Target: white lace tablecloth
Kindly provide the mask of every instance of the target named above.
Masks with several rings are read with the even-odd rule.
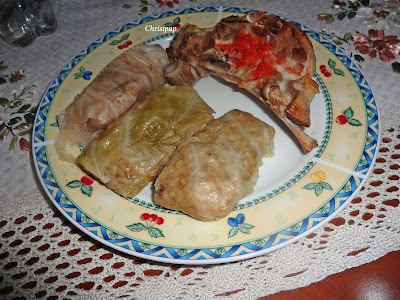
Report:
[[[359,60],[361,55],[360,66],[372,89],[380,111],[381,141],[376,163],[364,187],[347,207],[336,218],[305,238],[270,254],[240,262],[209,266],[192,266],[161,264],[131,257],[102,245],[80,232],[60,214],[46,196],[35,174],[30,149],[25,153],[29,135],[19,137],[14,148],[10,149],[11,135],[0,141],[0,202],[0,299],[11,299],[107,299],[120,297],[130,299],[254,299],[281,291],[301,287],[320,280],[332,274],[373,261],[391,251],[400,250],[400,207],[399,202],[400,134],[399,105],[400,93],[400,74],[395,71],[400,61],[398,42],[393,42],[391,59],[376,57],[371,59],[368,54],[360,53],[346,33],[351,33],[353,37],[361,33],[368,35],[368,30],[384,26],[384,36],[400,36],[399,17],[400,6],[393,0],[393,8],[379,7],[380,11],[387,9],[392,13],[378,23],[373,22],[379,17],[375,7],[365,1],[352,1],[361,5],[355,16],[340,7],[344,3],[348,6],[351,1],[258,1],[207,1],[133,0],[115,1],[111,0],[65,1],[52,0],[59,21],[55,34],[39,38],[27,48],[14,48],[0,40],[0,60],[3,67],[0,72],[6,83],[0,84],[0,97],[9,99],[15,94],[20,94],[24,87],[29,90],[23,97],[23,101],[36,105],[49,84],[62,67],[83,48],[104,34],[129,22],[145,16],[185,7],[220,6],[249,7],[270,12],[298,22],[318,32],[325,32],[332,40],[336,40],[348,55]],[[0,107],[1,121],[10,120],[10,115]],[[9,83],[10,78],[17,82]]]

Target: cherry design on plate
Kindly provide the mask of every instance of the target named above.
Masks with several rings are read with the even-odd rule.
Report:
[[[156,224],[161,225],[164,223],[164,219],[161,217],[159,217],[155,214],[151,214],[145,213],[141,215],[140,219],[144,221],[147,221],[145,220],[152,222],[154,221]]]
[[[337,116],[335,120],[337,124],[342,125],[346,124],[347,123],[352,126],[360,126],[362,125],[358,120],[353,118],[354,114],[354,113],[351,107],[350,107],[343,111],[343,112],[341,115]]]
[[[129,47],[131,44],[132,46],[132,41],[129,40],[125,42],[125,43],[118,46],[118,49],[123,49]]]
[[[117,44],[118,46],[117,48],[121,50],[127,48],[132,45],[132,41],[127,39],[129,39],[129,34],[125,34],[119,39],[115,39],[110,42],[110,45],[116,46]]]
[[[329,59],[328,62],[328,66],[324,65],[324,64],[319,66],[321,73],[326,77],[330,77],[334,74],[341,76],[345,76],[344,72],[339,68],[336,67],[336,61]]]
[[[92,185],[94,181],[94,179],[87,175],[85,175],[79,180],[74,180],[67,183],[66,186],[72,188],[80,188],[81,192],[85,195],[89,196],[90,197],[92,195],[93,187]]]
[[[336,117],[336,123],[340,124],[341,125],[345,124],[349,121],[347,121],[347,117],[344,115],[340,115]]]
[[[328,71],[325,65],[321,65],[320,68],[322,74],[326,77],[331,77],[332,75],[332,73]]]
[[[164,218],[160,217],[155,214],[144,213],[140,215],[140,220],[145,221],[144,223],[140,222],[125,226],[130,230],[131,230],[135,232],[138,232],[147,230],[150,236],[156,238],[160,237],[164,237],[164,236],[161,230],[153,226],[156,225],[156,224],[160,226],[164,223]]]
[[[90,185],[93,184],[94,180],[94,179],[86,175],[81,178],[81,182],[86,185]]]

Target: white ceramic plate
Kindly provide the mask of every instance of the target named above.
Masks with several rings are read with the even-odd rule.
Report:
[[[206,78],[196,83],[195,88],[203,98],[216,112],[216,118],[234,108],[249,112],[276,128],[275,156],[264,161],[254,193],[241,200],[232,213],[227,217],[215,222],[201,222],[180,213],[154,205],[151,195],[152,183],[133,199],[127,199],[119,196],[96,181],[92,183],[76,165],[59,161],[53,143],[59,132],[57,117],[106,65],[113,59],[127,49],[122,46],[129,40],[133,45],[144,43],[158,43],[167,48],[173,37],[171,32],[146,31],[146,26],[173,26],[178,28],[188,22],[203,28],[214,26],[221,18],[231,15],[241,15],[252,10],[229,7],[209,7],[177,10],[135,21],[104,35],[84,49],[67,64],[50,85],[40,104],[34,125],[33,142],[34,159],[38,175],[48,195],[54,204],[75,226],[102,243],[116,249],[139,257],[162,262],[189,264],[205,264],[222,263],[250,258],[278,249],[303,237],[331,219],[353,198],[366,179],[374,162],[379,139],[379,117],[376,103],[366,79],[354,63],[337,47],[319,34],[301,25],[297,24],[310,38],[314,47],[317,60],[317,72],[314,77],[321,89],[311,104],[311,127],[305,131],[318,141],[319,147],[305,155],[296,140],[279,119],[262,104],[243,90],[212,77]],[[144,213],[159,217],[157,222],[141,217]],[[328,76],[320,71],[322,64],[330,72]],[[338,117],[346,120],[345,125],[334,122]]]

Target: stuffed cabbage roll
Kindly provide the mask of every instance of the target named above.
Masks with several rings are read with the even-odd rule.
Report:
[[[248,113],[237,110],[232,110],[220,118],[211,122],[200,132],[186,140],[172,156],[168,164],[160,174],[155,183],[155,189],[154,202],[158,205],[171,209],[181,211],[201,221],[212,221],[217,220],[229,214],[234,208],[240,199],[253,192],[253,188],[259,176],[258,169],[262,162],[262,157],[274,155],[273,142],[275,131],[272,127]]]
[[[208,123],[214,119],[212,115],[214,111],[207,105],[193,88],[188,86],[166,86],[155,90],[140,100],[120,118],[107,127],[105,131],[89,144],[87,148],[77,159],[77,163],[114,191],[123,196],[133,197],[139,193],[150,181],[154,180],[168,161],[171,155],[182,142],[204,127]]]
[[[61,133],[56,140],[56,148],[61,159],[69,161],[73,160],[72,156],[66,152],[66,146],[70,143],[85,147],[92,140],[113,121],[126,111],[139,99],[154,89],[164,85],[164,68],[167,63],[168,59],[166,52],[160,45],[138,45],[132,49],[128,50],[109,63],[105,68],[84,90],[81,94],[76,96],[74,100],[59,116],[58,121]]]

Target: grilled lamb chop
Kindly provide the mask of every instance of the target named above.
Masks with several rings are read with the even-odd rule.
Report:
[[[203,77],[214,74],[249,91],[271,108],[275,113],[290,129],[299,141],[303,149],[307,153],[317,146],[317,142],[303,131],[303,127],[310,127],[310,104],[318,90],[318,85],[311,78],[315,72],[315,57],[312,45],[306,34],[294,24],[262,12],[253,12],[242,17],[232,16],[223,19],[215,27],[203,30],[194,25],[186,24],[175,37],[167,51],[170,61],[169,65],[165,68],[167,77],[174,85],[192,85]]]

